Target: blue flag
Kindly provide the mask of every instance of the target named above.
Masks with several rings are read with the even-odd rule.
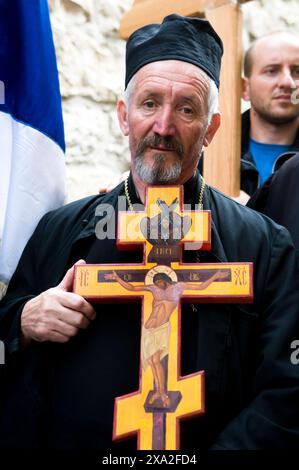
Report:
[[[46,212],[63,204],[65,196],[65,167],[64,156],[65,146],[60,92],[57,67],[47,0],[0,0],[0,187],[0,281],[7,283],[12,275],[25,245],[42,215]]]

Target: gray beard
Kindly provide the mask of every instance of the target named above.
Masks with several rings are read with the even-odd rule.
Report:
[[[137,174],[142,181],[148,184],[172,183],[176,182],[179,178],[181,174],[182,168],[182,162],[178,161],[172,164],[169,168],[165,168],[165,163],[164,165],[166,159],[164,154],[159,154],[159,153],[154,156],[154,164],[150,167],[145,165],[143,159],[143,155],[137,155],[135,161],[135,169]]]

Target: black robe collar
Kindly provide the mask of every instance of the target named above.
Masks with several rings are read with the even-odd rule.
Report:
[[[194,209],[195,204],[198,204],[199,196],[201,188],[202,182],[202,177],[197,170],[194,175],[184,184],[184,204],[190,205]],[[136,204],[143,205],[136,191],[131,172],[130,172],[128,180],[128,189],[132,205]]]

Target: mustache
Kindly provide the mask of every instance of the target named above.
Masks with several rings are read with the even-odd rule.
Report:
[[[146,137],[140,141],[137,147],[137,155],[141,155],[147,147],[156,147],[161,146],[165,149],[176,152],[181,160],[184,158],[184,151],[183,147],[174,137],[170,136],[165,136],[165,137],[155,134],[156,135]]]

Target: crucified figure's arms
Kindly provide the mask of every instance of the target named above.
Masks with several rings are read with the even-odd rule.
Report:
[[[216,280],[221,279],[225,280],[229,277],[229,273],[226,271],[217,270],[207,281],[200,283],[184,282],[180,283],[184,290],[202,290],[207,288],[210,284]]]
[[[109,274],[105,274],[105,279],[109,280],[113,280],[119,283],[121,286],[130,291],[141,291],[148,290],[144,283],[142,286],[135,286],[128,282],[121,279],[115,271],[112,272],[114,273]]]

